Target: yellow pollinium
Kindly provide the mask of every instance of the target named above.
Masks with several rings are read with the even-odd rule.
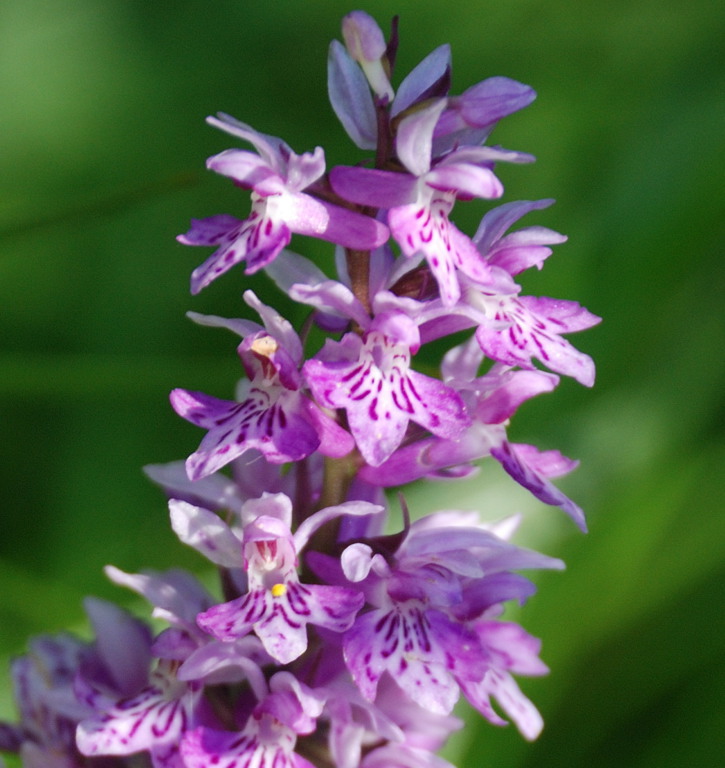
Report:
[[[254,340],[251,346],[252,351],[261,356],[265,357],[269,357],[278,349],[278,345],[275,339],[270,336],[264,336]]]
[[[286,585],[283,583],[278,583],[273,585],[271,589],[271,593],[273,597],[281,597],[286,593],[287,589]]]

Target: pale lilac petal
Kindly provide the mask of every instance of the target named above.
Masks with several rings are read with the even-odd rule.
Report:
[[[94,630],[96,651],[113,682],[116,691],[124,696],[131,695],[141,689],[147,681],[151,660],[151,636],[149,628],[121,608],[102,600],[87,596],[82,603]]]
[[[243,567],[240,539],[236,537],[228,525],[221,520],[219,516],[208,510],[182,501],[172,499],[169,503],[172,528],[182,542],[195,549],[212,562],[224,568],[239,568]]]
[[[285,186],[292,191],[302,191],[321,178],[325,171],[326,163],[323,149],[319,146],[312,152],[306,152],[299,154],[292,152],[287,160],[287,168],[285,176]]]
[[[153,616],[162,617],[171,623],[190,624],[194,626],[196,615],[212,603],[212,599],[206,591],[192,575],[179,569],[171,569],[162,573],[150,571],[139,574],[126,573],[115,567],[109,565],[104,568],[105,575],[115,584],[129,588],[142,596],[155,607]]]
[[[328,280],[328,276],[309,259],[285,249],[279,254],[275,260],[266,267],[265,271],[275,283],[283,292],[288,293],[292,287],[297,284],[315,286]]]
[[[539,210],[547,208],[555,202],[553,199],[544,199],[536,201],[515,201],[498,206],[485,214],[473,239],[483,254],[487,253],[495,241],[499,240],[512,225],[522,217],[533,210]]]
[[[213,510],[227,509],[235,511],[240,508],[242,501],[237,484],[224,475],[211,475],[196,481],[189,480],[183,461],[173,461],[167,464],[147,464],[143,469],[144,473],[155,483],[163,488],[166,495],[172,498],[179,499]]]
[[[286,170],[286,159],[292,152],[291,148],[281,139],[258,132],[246,124],[227,114],[219,112],[216,117],[211,116],[206,119],[207,123],[215,127],[250,143],[267,163],[272,168],[282,176]]]
[[[458,440],[453,441],[432,437],[414,442],[399,449],[387,460],[379,466],[363,466],[359,472],[359,477],[372,484],[386,487],[402,485],[428,475],[434,475],[444,468],[466,463],[490,455],[492,448],[501,444],[505,439],[505,429],[502,425],[474,423]]]
[[[531,357],[539,359],[552,370],[572,377],[586,386],[593,386],[595,373],[594,364],[589,356],[579,351],[558,334],[584,329],[598,323],[599,319],[575,302],[535,297],[503,297],[498,300],[497,318],[508,323],[508,327],[501,328],[485,324],[479,325],[475,335],[487,356],[506,364],[532,368]]]
[[[251,635],[228,642],[211,641],[193,650],[178,669],[177,675],[180,680],[186,681],[203,680],[206,685],[237,683],[247,680],[258,699],[266,694],[267,684],[261,666],[272,661],[263,649],[259,640]]]
[[[296,301],[313,306],[320,311],[355,321],[365,330],[370,324],[370,318],[363,306],[350,289],[341,283],[329,279],[315,285],[295,284],[289,291],[291,297]]]
[[[477,376],[484,359],[483,351],[472,337],[467,341],[450,349],[444,356],[441,365],[441,372],[445,382],[456,381],[472,382]]]
[[[398,88],[391,112],[391,116],[395,117],[419,100],[432,87],[450,75],[451,63],[451,52],[450,45],[444,44],[435,49],[422,60],[404,79]]]
[[[537,709],[521,691],[514,679],[508,674],[497,669],[489,669],[480,684],[464,685],[465,695],[469,702],[492,724],[504,727],[508,723],[496,713],[490,703],[490,697],[494,698],[502,709],[513,721],[524,738],[530,741],[537,738],[543,727],[543,719]]]
[[[253,188],[261,194],[263,190],[269,194],[284,189],[284,183],[279,174],[275,171],[257,154],[243,150],[230,149],[209,158],[206,164],[208,169],[233,179],[244,187]]]
[[[243,338],[257,333],[263,329],[263,326],[253,321],[239,318],[232,319],[211,315],[207,315],[189,311],[185,315],[195,323],[201,326],[219,328],[223,328],[230,331]]]
[[[340,517],[358,517],[371,515],[384,511],[383,506],[360,500],[353,500],[319,510],[308,517],[298,526],[293,536],[295,549],[299,552],[306,546],[313,533],[326,523]]]
[[[536,97],[536,92],[529,86],[506,77],[497,76],[489,78],[467,89],[460,98],[462,117],[469,126],[485,127],[498,120],[529,105]]]
[[[422,176],[430,170],[433,133],[436,124],[446,104],[446,99],[440,99],[424,109],[419,110],[404,118],[399,124],[396,139],[396,152],[401,162],[411,174],[418,177]]]
[[[441,136],[455,132],[467,127],[488,128],[504,117],[527,106],[535,99],[536,94],[532,88],[505,77],[491,77],[469,88],[461,96],[450,98],[450,107],[443,115],[436,129],[436,136]]]
[[[507,669],[516,674],[531,676],[539,676],[548,674],[549,669],[539,657],[542,643],[539,639],[530,635],[517,624],[510,622],[488,621],[481,621],[476,624],[476,631],[484,644],[487,652],[498,666]]]
[[[286,212],[285,221],[292,232],[315,237],[335,243],[351,249],[368,250],[378,247],[388,240],[389,234],[387,227],[370,216],[363,215],[304,194],[297,194]]]
[[[487,199],[499,198],[503,193],[503,185],[490,168],[469,163],[440,164],[426,175],[426,183],[438,189],[445,190],[454,190],[461,195]]]
[[[535,161],[535,157],[527,153],[506,149],[496,146],[471,146],[465,145],[454,150],[441,161],[440,165],[455,164],[478,164],[491,165],[500,162],[523,163],[530,163]]]
[[[330,46],[328,58],[328,93],[332,107],[348,135],[360,149],[374,150],[377,143],[377,128],[375,112],[372,96],[366,78],[359,66],[352,59],[343,45],[338,41],[333,41]]]
[[[391,610],[375,610],[358,617],[353,629],[345,635],[344,648],[345,660],[356,684],[366,699],[373,701],[381,675],[387,671],[404,691],[423,707],[438,714],[450,714],[460,692],[453,673],[476,676],[482,666],[479,647],[474,635],[436,611],[425,611],[417,601],[410,601]]]

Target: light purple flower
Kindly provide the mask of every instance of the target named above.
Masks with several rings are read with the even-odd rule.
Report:
[[[247,519],[243,532],[243,554],[250,590],[240,598],[212,607],[197,617],[198,624],[205,631],[224,641],[230,641],[254,631],[271,657],[283,665],[299,657],[307,648],[307,624],[314,624],[336,632],[343,632],[350,626],[364,599],[359,591],[344,587],[301,583],[297,572],[298,554],[318,527],[331,519],[344,515],[367,515],[381,511],[381,507],[365,502],[351,502],[321,510],[305,520],[293,535],[290,530],[291,504],[287,496],[276,494],[245,503],[242,513]]]
[[[457,197],[490,199],[500,197],[504,189],[492,169],[496,162],[529,162],[532,156],[491,147],[461,147],[435,162],[432,156],[434,127],[446,106],[446,99],[441,100],[402,119],[398,128],[396,144],[397,157],[409,173],[398,173],[382,170],[338,166],[329,173],[334,190],[344,198],[360,204],[388,209],[388,224],[405,257],[424,256],[438,283],[442,300],[446,306],[454,305],[460,294],[457,278],[459,270],[470,277],[485,281],[489,276],[489,268],[471,240],[450,222],[448,216]]]
[[[314,153],[297,155],[281,140],[261,133],[227,115],[221,114],[216,118],[208,118],[209,123],[252,144],[258,154],[243,150],[231,149],[209,159],[206,167],[234,180],[240,186],[251,189],[252,211],[244,222],[228,214],[193,221],[190,231],[178,238],[181,243],[189,245],[219,246],[212,256],[192,273],[191,293],[197,293],[236,264],[246,260],[248,275],[266,266],[289,242],[293,233],[313,236],[352,248],[365,249],[380,246],[388,237],[387,228],[373,219],[326,202],[303,192],[321,178],[325,170],[324,152],[319,146]]]
[[[417,351],[419,344],[418,330],[414,322],[401,311],[379,314],[362,337],[354,333],[346,334],[340,342],[329,341],[317,357],[304,363],[303,372],[317,402],[330,408],[342,408],[346,410],[349,426],[359,449],[368,464],[376,466],[384,462],[400,444],[411,420],[438,436],[455,440],[470,421],[463,403],[455,391],[441,382],[410,369],[411,354]]]
[[[353,544],[343,552],[342,567],[347,578],[360,585],[374,609],[360,615],[344,638],[345,659],[351,674],[364,697],[374,700],[381,676],[386,672],[411,698],[431,712],[448,715],[458,697],[460,680],[479,681],[485,675],[486,665],[479,638],[469,622],[491,608],[490,598],[523,599],[530,594],[530,583],[516,575],[502,584],[499,573],[517,568],[561,568],[560,561],[515,547],[482,526],[470,526],[470,515],[451,512],[430,516],[412,525],[407,536],[393,556],[383,557],[366,544]],[[317,559],[316,563],[325,568],[325,561]]]
[[[435,153],[440,154],[461,145],[478,145],[485,141],[499,120],[529,105],[536,97],[536,93],[531,87],[505,77],[490,77],[470,87],[459,96],[449,96],[445,109],[435,127],[434,140]]]
[[[171,404],[180,416],[208,431],[197,451],[187,458],[186,468],[190,479],[197,480],[213,473],[249,450],[259,451],[267,461],[277,464],[301,460],[318,450],[325,455],[338,457],[347,454],[353,447],[351,436],[301,393],[302,382],[298,369],[302,354],[301,342],[289,323],[260,302],[249,290],[245,295],[247,302],[258,310],[265,320],[265,329],[248,321],[196,316],[204,324],[228,327],[244,337],[238,351],[249,379],[239,382],[237,402],[223,400],[198,392],[176,389],[170,395]]]

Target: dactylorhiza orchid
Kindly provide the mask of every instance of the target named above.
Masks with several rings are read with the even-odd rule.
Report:
[[[181,388],[171,392],[171,406],[205,434],[186,460],[145,468],[168,497],[172,530],[219,575],[219,589],[211,591],[186,571],[127,573],[109,565],[107,576],[151,603],[155,630],[108,603],[89,599],[86,606],[96,637],[84,642],[68,634],[37,638],[12,669],[21,722],[0,725],[0,749],[17,755],[27,768],[403,768],[443,768],[449,764],[435,754],[462,724],[453,709],[463,699],[494,726],[512,722],[526,740],[536,739],[544,721],[515,678],[546,674],[539,641],[503,613],[507,602],[525,603],[536,587],[520,570],[563,568],[561,561],[517,546],[512,539],[520,520],[453,508],[421,516],[401,498],[402,520],[390,520],[386,492],[414,481],[457,483],[489,456],[542,503],[559,507],[584,531],[585,515],[552,481],[578,464],[557,452],[511,441],[507,432],[519,405],[556,388],[562,375],[592,387],[595,364],[564,337],[600,321],[574,301],[523,295],[518,275],[544,263],[565,236],[537,224],[516,228],[520,219],[550,207],[552,200],[493,202],[504,194],[499,164],[532,162],[532,156],[487,143],[499,120],[533,102],[533,89],[504,77],[488,78],[457,95],[450,93],[451,55],[448,45],[435,49],[394,88],[397,20],[388,41],[371,16],[357,10],[343,19],[343,42],[333,41],[328,58],[328,90],[333,109],[355,145],[371,154],[368,161],[327,170],[322,148],[298,155],[284,142],[223,114],[208,120],[241,144],[209,159],[207,166],[249,192],[251,212],[196,220],[179,242],[216,249],[191,275],[194,295],[241,262],[250,281],[269,281],[280,290],[279,300],[265,303],[246,285],[241,318],[189,313],[196,323],[233,332],[243,377],[230,400]],[[293,235],[321,238],[334,248],[334,275],[288,248]],[[473,198],[490,202],[477,231],[469,236],[449,219],[455,206]],[[429,352],[434,341],[437,355],[447,342],[437,376]],[[291,320],[279,313],[292,301]]]

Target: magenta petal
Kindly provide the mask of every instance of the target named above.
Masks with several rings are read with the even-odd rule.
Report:
[[[506,472],[510,475],[520,484],[526,488],[537,498],[545,503],[560,507],[563,511],[567,513],[582,531],[586,532],[587,528],[583,512],[580,507],[572,501],[549,481],[544,474],[539,471],[534,463],[527,460],[527,452],[520,452],[515,444],[505,443],[498,447],[492,448],[491,453],[502,465]]]
[[[375,207],[390,208],[412,202],[416,199],[418,181],[415,177],[408,174],[397,173],[381,170],[343,166],[336,166],[330,170],[330,182],[335,192],[346,200],[362,205]]]

